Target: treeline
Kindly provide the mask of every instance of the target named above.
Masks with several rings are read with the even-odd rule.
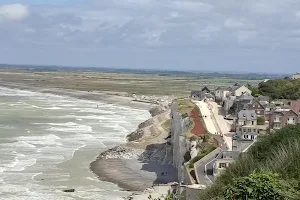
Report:
[[[254,94],[255,95],[259,94],[271,97],[273,99],[290,99],[295,100],[300,99],[300,79],[293,80],[289,79],[277,79],[273,80],[268,80],[270,81],[260,83],[257,88],[252,87],[251,89]]]

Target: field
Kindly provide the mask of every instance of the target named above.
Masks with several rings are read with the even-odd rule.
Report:
[[[189,95],[191,90],[199,90],[205,85],[212,89],[218,86],[228,86],[238,82],[244,84],[248,83],[254,85],[258,84],[261,80],[246,80],[223,78],[206,78],[202,79],[197,77],[174,75],[169,75],[167,76],[159,74],[122,73],[81,71],[44,71],[21,69],[2,68],[0,71],[0,85],[10,84],[35,86],[45,88],[57,88],[72,89],[86,91],[104,91],[123,92],[128,94],[153,95],[167,95],[176,97],[187,96]]]

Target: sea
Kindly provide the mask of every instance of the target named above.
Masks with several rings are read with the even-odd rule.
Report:
[[[150,114],[147,110],[133,109],[133,108],[100,102],[77,99],[71,97],[0,87],[0,199],[9,200],[71,200],[75,199],[108,200],[117,200],[131,193],[123,191],[115,184],[101,181],[89,170],[90,163],[102,152],[125,141],[126,135],[135,130],[139,123],[149,118]],[[67,193],[62,191],[66,189],[75,189],[75,192]]]

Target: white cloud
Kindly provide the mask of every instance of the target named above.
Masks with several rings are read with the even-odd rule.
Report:
[[[22,20],[28,16],[29,15],[29,11],[28,7],[21,4],[7,4],[9,5],[4,5],[0,6],[0,22],[13,21],[17,21]]]

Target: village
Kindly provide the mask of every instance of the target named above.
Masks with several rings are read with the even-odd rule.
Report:
[[[212,134],[214,139],[217,141],[218,147],[194,163],[194,173],[189,177],[193,177],[191,183],[201,189],[211,185],[220,174],[237,158],[246,151],[257,141],[266,134],[271,134],[275,131],[285,126],[300,123],[300,100],[276,99],[271,100],[269,96],[253,96],[249,85],[241,85],[237,83],[229,87],[216,87],[212,89],[206,86],[198,91],[191,91],[190,99],[198,106],[200,113],[202,119],[208,132]],[[192,144],[190,148],[191,156],[190,163],[198,156],[196,143]]]

